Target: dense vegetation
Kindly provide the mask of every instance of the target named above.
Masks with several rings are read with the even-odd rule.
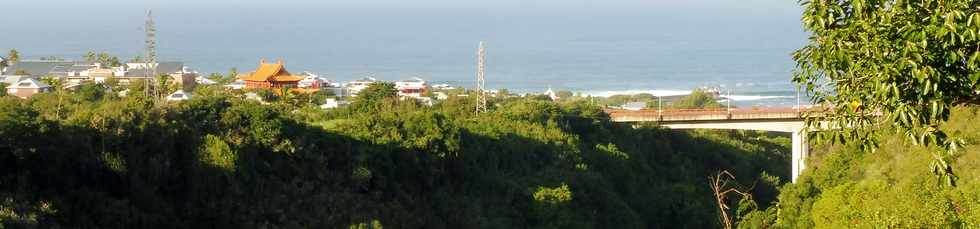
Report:
[[[750,213],[740,226],[744,228],[848,228],[980,228],[980,148],[980,129],[976,128],[976,123],[980,122],[980,107],[961,107],[953,109],[950,121],[942,127],[944,131],[957,134],[965,139],[967,148],[957,155],[955,166],[959,169],[960,185],[956,187],[937,186],[936,177],[926,172],[932,160],[930,152],[937,147],[910,146],[901,139],[902,132],[894,129],[883,131],[885,141],[881,148],[873,153],[861,150],[859,141],[841,145],[825,145],[816,147],[808,169],[799,179],[798,183],[786,185],[780,189],[779,201],[767,210]]]
[[[723,108],[723,104],[717,102],[722,99],[718,94],[700,88],[696,88],[687,95],[666,96],[660,97],[645,93],[625,95],[614,95],[607,97],[595,97],[578,95],[574,96],[569,92],[565,91],[559,91],[556,93],[560,98],[557,102],[574,102],[579,101],[600,106],[615,107],[622,106],[628,103],[637,102],[645,104],[645,108],[654,109],[702,109],[706,108],[710,109],[719,108]],[[548,96],[539,95],[543,99]]]
[[[243,228],[403,227],[408,228],[602,228],[717,227],[715,206],[705,177],[721,170],[732,171],[749,188],[763,208],[776,199],[775,187],[787,179],[788,138],[751,132],[677,132],[612,124],[600,109],[583,102],[565,104],[522,98],[493,101],[493,111],[479,116],[472,114],[472,101],[465,97],[454,97],[434,107],[427,107],[385,96],[365,95],[348,108],[328,112],[281,102],[265,105],[217,90],[199,89],[200,94],[187,102],[156,105],[135,92],[122,99],[96,85],[85,85],[77,92],[39,94],[28,100],[0,97],[0,227],[13,228],[191,228],[214,227]]]
[[[676,101],[670,103],[671,108],[678,109],[705,109],[722,108],[722,104],[717,101],[718,100],[717,96],[706,91],[700,89],[696,89],[689,95],[682,97]]]
[[[809,43],[793,55],[797,63],[795,81],[813,95],[813,102],[829,109],[823,118],[845,129],[824,132],[832,139],[814,148],[809,167],[796,184],[787,184],[787,138],[752,132],[714,131],[679,132],[611,123],[599,107],[641,101],[652,107],[662,99],[644,94],[595,99],[559,92],[559,103],[540,97],[494,99],[491,113],[474,115],[471,97],[453,97],[432,108],[396,98],[390,84],[375,84],[347,108],[325,112],[310,105],[328,95],[298,95],[285,92],[259,91],[271,104],[262,104],[219,89],[201,88],[193,100],[163,105],[134,93],[124,99],[98,85],[84,85],[78,91],[41,94],[25,100],[0,95],[0,228],[347,228],[710,228],[719,226],[715,201],[705,178],[726,170],[738,175],[738,188],[752,195],[729,200],[738,228],[980,228],[980,130],[974,125],[980,121],[980,73],[980,6],[976,0],[916,1],[876,0],[803,1],[803,28],[812,33]],[[721,107],[712,95],[700,92],[665,104],[674,108]],[[111,66],[120,65],[118,58],[91,51],[85,59]],[[19,61],[19,52],[10,50],[7,65]],[[226,82],[238,75],[234,69],[227,76],[211,75]],[[950,186],[939,186],[929,168]]]
[[[927,0],[915,1],[893,0],[841,0],[837,1],[816,0],[803,2],[802,24],[804,29],[812,33],[808,44],[793,54],[798,67],[794,80],[814,95],[813,102],[832,109],[823,118],[838,126],[851,127],[834,133],[837,141],[859,141],[868,149],[876,148],[880,136],[878,131],[885,124],[902,132],[900,137],[916,144],[941,146],[933,153],[935,160],[930,168],[948,184],[955,185],[956,178],[951,166],[963,141],[937,127],[947,120],[954,106],[980,104],[980,0]],[[881,113],[885,118],[883,123],[872,114]]]
[[[112,56],[110,54],[103,52],[96,53],[95,51],[88,51],[84,56],[84,60],[89,62],[98,63],[102,66],[107,68],[112,67],[117,67],[122,65],[122,63],[118,57]],[[141,59],[139,58],[135,58],[136,60]]]

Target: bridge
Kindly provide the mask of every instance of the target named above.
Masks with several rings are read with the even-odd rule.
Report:
[[[605,110],[614,122],[655,122],[664,127],[672,129],[714,129],[751,130],[792,133],[792,161],[791,172],[792,182],[796,182],[797,178],[804,169],[806,160],[809,155],[809,147],[807,133],[804,129],[804,120],[803,113],[807,111],[795,108],[741,108],[737,109],[701,109],[679,110],[634,110],[609,109]]]

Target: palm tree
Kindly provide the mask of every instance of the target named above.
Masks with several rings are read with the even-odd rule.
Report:
[[[60,112],[62,108],[63,99],[64,91],[64,82],[56,76],[49,76],[42,78],[42,82],[43,82],[51,86],[51,87],[56,93],[58,97],[58,102],[56,112],[56,119],[61,119]]]

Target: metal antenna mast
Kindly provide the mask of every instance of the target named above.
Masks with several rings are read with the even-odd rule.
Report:
[[[159,94],[156,83],[157,72],[156,37],[156,30],[155,23],[152,16],[152,9],[148,13],[145,28],[146,35],[145,36],[146,60],[144,64],[144,73],[145,77],[144,84],[144,92],[147,96],[151,96],[155,99],[159,98]]]
[[[485,45],[483,41],[481,41],[479,46],[478,55],[478,61],[477,84],[476,113],[482,113],[487,112],[487,100],[485,90],[485,61],[486,63],[485,54],[486,54]]]

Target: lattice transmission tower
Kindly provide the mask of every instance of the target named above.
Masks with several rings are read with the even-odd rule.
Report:
[[[478,56],[477,82],[476,109],[476,113],[482,113],[487,112],[487,101],[485,89],[485,61],[486,63],[485,54],[486,54],[485,45],[482,40],[479,45]]]
[[[146,56],[144,66],[144,91],[145,95],[156,99],[160,98],[159,90],[156,83],[157,73],[156,35],[156,29],[154,20],[152,14],[152,10],[149,10],[147,16],[145,28],[145,48]]]

